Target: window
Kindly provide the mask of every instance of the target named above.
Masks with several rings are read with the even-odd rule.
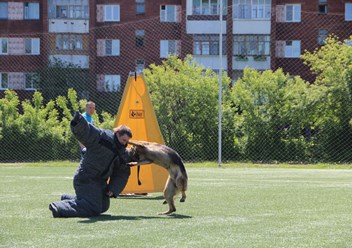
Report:
[[[194,15],[219,15],[220,13],[220,0],[193,0],[192,13]],[[227,13],[227,0],[222,0],[223,8],[223,15],[226,15]]]
[[[40,39],[38,38],[26,38],[24,39],[25,47],[25,54],[29,54],[38,55],[40,54]]]
[[[121,84],[121,80],[120,75],[105,75],[104,78],[104,90],[107,92],[116,92],[120,91]]]
[[[136,0],[136,14],[144,14],[145,12],[145,0]]]
[[[300,41],[296,40],[292,40],[294,41],[286,41],[285,44],[285,51],[284,49],[285,58],[299,58],[301,54],[301,50],[300,52],[301,46]]]
[[[0,54],[7,54],[8,52],[8,39],[6,38],[0,38],[0,46],[1,44],[0,50]]]
[[[327,0],[319,0],[319,7],[318,7],[320,15],[321,14],[327,14],[328,12],[328,7]]]
[[[120,21],[120,6],[118,5],[105,5],[104,8],[104,21],[109,22],[113,22]]]
[[[74,34],[70,34],[70,49],[73,50],[79,50],[83,49],[82,40],[82,35]]]
[[[115,56],[119,56],[120,54],[120,40],[105,40],[105,55]]]
[[[57,18],[76,19],[82,19],[80,18],[88,19],[89,17],[88,0],[63,0],[59,1],[49,1],[49,18]]]
[[[8,73],[0,73],[0,88],[3,89],[7,89],[8,87]]]
[[[0,19],[8,19],[8,3],[6,2],[0,2]]]
[[[139,47],[143,47],[144,45],[144,34],[145,34],[144,30],[137,30],[135,31],[136,41],[136,46]]]
[[[28,89],[37,89],[39,85],[39,75],[36,73],[26,73],[25,76],[25,88]]]
[[[271,0],[233,0],[233,18],[236,19],[270,19],[271,17]]]
[[[81,34],[57,34],[56,39],[56,49],[59,50],[79,50],[83,49],[83,38]]]
[[[160,43],[160,58],[168,58],[166,57],[170,54],[173,54],[180,55],[179,52],[180,41],[176,40],[161,40]]]
[[[220,50],[219,43],[219,35],[194,35],[193,40],[193,54],[196,55],[219,55],[219,48]],[[226,41],[225,36],[223,36],[223,55],[227,54],[226,53],[226,45],[225,47]]]
[[[235,35],[234,37],[233,50],[233,54],[236,56],[261,56],[259,55],[269,56],[270,54],[270,36],[262,35]]]
[[[145,61],[141,59],[137,59],[139,60],[135,60],[137,61],[135,62],[136,66],[135,70],[137,73],[142,72],[143,72],[143,71],[145,67]]]
[[[345,20],[348,21],[352,21],[352,3],[345,3]]]
[[[163,22],[176,22],[176,5],[161,5],[160,8],[160,21]]]
[[[290,4],[285,6],[286,22],[300,22],[301,20],[301,5],[299,4]]]
[[[68,16],[68,6],[64,5],[66,6],[62,6],[58,5],[57,7],[56,5],[56,17],[59,18],[67,18]]]
[[[24,3],[24,19],[35,20],[39,20],[39,3]]]
[[[324,45],[324,43],[328,35],[328,30],[324,29],[319,29],[318,38],[318,44],[320,45]]]

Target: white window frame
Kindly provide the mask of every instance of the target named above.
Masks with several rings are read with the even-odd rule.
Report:
[[[234,35],[233,40],[233,55],[236,56],[270,56],[270,47],[271,39],[270,35],[269,35],[247,34],[249,35]]]
[[[214,34],[210,34],[208,35],[194,35],[193,38],[193,55],[205,55],[218,56],[220,52],[219,36]],[[223,34],[223,55],[225,55],[226,51],[226,49],[224,49],[226,42],[226,38]]]
[[[326,0],[319,0],[318,7],[319,14],[327,14],[328,12],[328,1]]]
[[[219,15],[220,13],[220,0],[198,0],[197,2],[199,1],[199,5],[193,0],[192,3],[192,15]],[[226,15],[227,13],[227,0],[222,0],[224,2],[223,3],[223,15]],[[203,3],[203,1],[206,1],[206,3]],[[213,3],[216,1],[216,4]],[[215,5],[215,9],[214,7]]]
[[[114,74],[116,75],[104,75],[104,88],[105,92],[117,92],[121,90],[121,77],[122,76]]]
[[[352,3],[345,3],[345,21],[352,21]]]
[[[40,55],[40,39],[38,38],[25,38],[25,54],[32,55]],[[26,50],[26,40],[30,40],[31,45],[30,50],[28,53]]]
[[[177,10],[177,5],[160,5],[160,22],[176,22]],[[172,8],[174,8],[173,10],[172,12]]]
[[[233,0],[233,19],[237,19],[241,20],[242,19],[251,20],[249,19],[258,20],[270,20],[271,18],[271,0]]]
[[[24,5],[24,11],[23,9],[24,19],[27,20],[39,20],[40,18],[40,10],[39,3],[25,2]],[[27,5],[29,6],[26,6]]]
[[[137,0],[135,1],[136,5],[136,13],[137,15],[144,14],[145,12],[145,0]]]
[[[137,59],[135,62],[135,70],[138,74],[138,72],[143,72],[145,68],[145,60],[143,59]]]
[[[160,58],[166,58],[171,54],[175,54],[179,55],[177,50],[178,42],[180,41],[174,40],[160,40]]]
[[[327,38],[329,34],[329,31],[326,29],[319,29],[318,34],[318,45],[322,45],[326,44],[324,43]]]
[[[120,20],[120,5],[104,5],[104,21],[107,22],[119,22]],[[114,12],[117,11],[116,16],[114,16]],[[107,18],[110,17],[111,15],[111,18]]]
[[[135,30],[135,40],[136,38],[135,42],[137,47],[144,47],[145,45],[145,30],[139,29],[137,30]]]
[[[69,36],[69,49],[72,50],[83,50],[83,36],[80,34],[72,34],[72,32]]]
[[[286,4],[285,7],[285,22],[301,22],[301,4]],[[288,8],[289,8],[292,7],[292,20],[288,20]]]
[[[287,40],[289,41],[285,41],[285,48],[284,57],[287,58],[299,58],[301,54],[301,41],[299,40]]]
[[[84,50],[84,48],[83,39],[84,39],[82,34],[78,34],[70,33],[71,34],[65,33],[61,33],[63,34],[58,33],[57,35],[56,33],[56,49],[59,50]]]
[[[0,55],[7,55],[8,53],[9,48],[8,45],[8,38],[1,38],[0,36]],[[5,49],[6,51],[3,50],[3,41],[7,42],[6,43],[6,49]]]
[[[0,72],[0,89],[8,89],[9,79],[8,77],[8,73]],[[7,87],[3,87],[3,84],[2,79],[4,74],[6,74],[7,78]]]
[[[33,87],[36,86],[39,82],[38,74],[34,73],[25,73],[25,89],[28,90],[35,90],[36,88],[37,87]],[[30,81],[30,86],[32,87],[27,87],[27,83],[28,77]]]
[[[106,39],[105,42],[105,55],[108,56],[120,56],[120,40],[118,39]],[[110,43],[111,41],[111,52],[110,55],[107,51],[108,43]]]

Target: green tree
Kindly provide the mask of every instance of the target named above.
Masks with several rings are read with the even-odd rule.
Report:
[[[302,56],[306,64],[310,66],[311,70],[316,76],[315,85],[319,87],[322,93],[318,100],[320,104],[319,112],[321,116],[319,124],[319,132],[317,136],[316,146],[316,151],[321,159],[337,161],[351,161],[352,157],[351,149],[352,143],[352,131],[351,127],[352,105],[351,91],[352,89],[352,47],[341,41],[336,36],[332,35],[325,40],[325,45],[312,52],[307,52]]]
[[[235,135],[234,142],[245,158],[259,161],[286,160],[296,161],[308,158],[307,147],[309,144],[309,137],[304,135],[304,130],[312,130],[316,118],[314,114],[315,105],[314,104],[317,89],[297,76],[293,78],[284,74],[281,69],[274,72],[270,71],[259,72],[253,69],[246,68],[242,79],[238,80],[229,93],[229,99],[226,104],[232,104],[232,108],[225,105],[225,110],[233,113],[233,127]]]
[[[185,159],[214,159],[217,157],[218,109],[218,86],[219,76],[209,69],[205,70],[202,66],[198,66],[190,55],[183,60],[179,59],[175,56],[170,56],[167,60],[163,61],[161,65],[152,65],[144,71],[154,108],[166,143],[178,150]],[[223,84],[226,85],[230,83],[230,79],[223,75]]]
[[[69,89],[66,96],[58,96],[56,100],[52,100],[45,104],[43,96],[40,92],[34,92],[32,100],[25,100],[20,103],[17,94],[13,91],[9,90],[5,92],[5,97],[0,100],[0,144],[1,150],[0,157],[0,161],[29,161],[50,160],[79,159],[79,150],[77,140],[74,138],[70,129],[70,122],[72,118],[72,114],[77,110],[84,111],[86,100],[82,100],[78,101],[76,90]],[[106,128],[110,128],[113,124],[113,117],[104,111],[102,114],[102,122],[99,122],[99,115],[96,114],[97,125]],[[18,107],[21,103],[23,114],[18,112]]]

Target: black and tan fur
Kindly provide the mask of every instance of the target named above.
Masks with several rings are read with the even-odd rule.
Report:
[[[181,158],[177,152],[169,147],[161,144],[151,142],[141,141],[129,141],[129,144],[133,145],[131,149],[133,158],[137,163],[139,165],[154,163],[168,170],[169,174],[164,190],[165,204],[167,203],[169,206],[169,210],[158,214],[169,214],[175,212],[176,210],[174,202],[174,198],[180,191],[182,195],[180,202],[184,202],[186,198],[185,192],[187,188],[188,177],[183,163]]]

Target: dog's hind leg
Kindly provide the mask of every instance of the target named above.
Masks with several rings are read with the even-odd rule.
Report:
[[[185,202],[186,196],[185,191],[181,191],[182,196],[180,200],[180,202]]]
[[[157,213],[160,215],[166,215],[172,213],[176,211],[176,208],[174,202],[174,198],[177,192],[177,189],[175,184],[171,178],[169,177],[166,184],[164,191],[164,194],[165,200],[168,204],[169,205],[169,209],[168,211]]]
[[[187,188],[187,179],[184,175],[180,174],[182,175],[178,175],[176,179],[176,183],[177,189],[181,192],[182,196],[180,200],[180,202],[185,202],[186,198],[186,194],[185,192]]]

